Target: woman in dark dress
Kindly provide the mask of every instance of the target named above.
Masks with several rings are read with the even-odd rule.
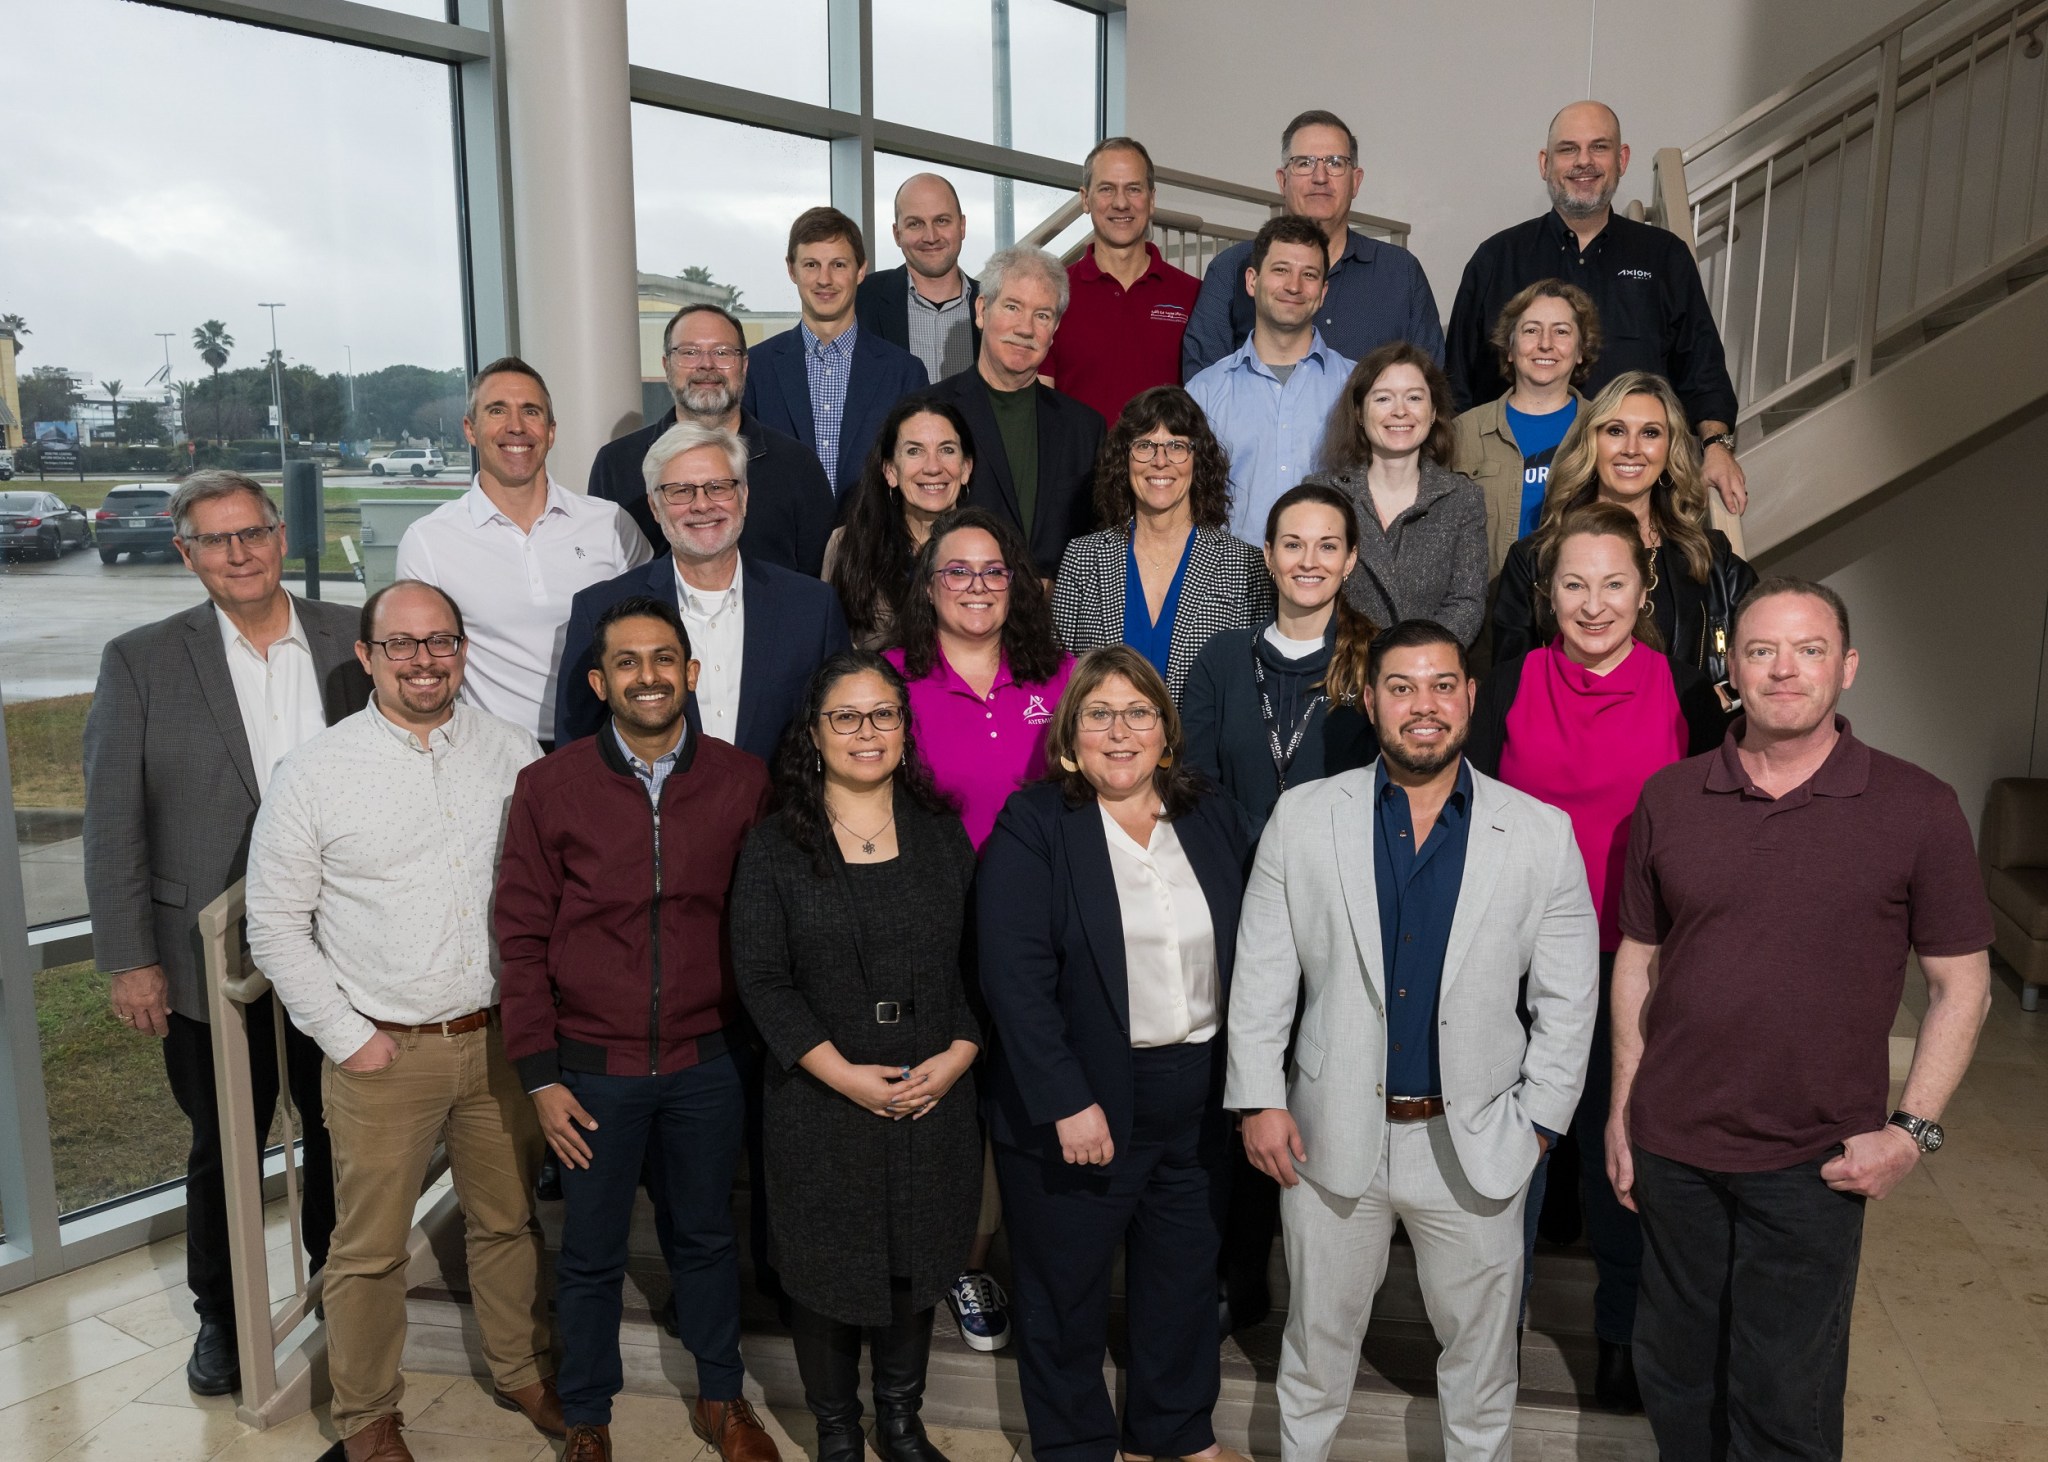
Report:
[[[983,1039],[961,967],[962,939],[975,855],[961,823],[916,756],[904,683],[894,668],[873,653],[850,650],[828,659],[811,680],[804,711],[786,733],[776,768],[779,805],[750,835],[737,868],[730,916],[737,985],[769,1052],[763,1111],[771,1246],[790,1300],[797,1363],[818,1428],[820,1462],[856,1462],[864,1455],[857,1368],[865,1334],[873,1377],[877,1448],[889,1462],[944,1462],[919,1420],[935,1307],[960,1269],[973,1237],[982,1188],[982,1145],[972,1070]]]

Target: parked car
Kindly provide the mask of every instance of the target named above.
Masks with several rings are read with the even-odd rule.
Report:
[[[71,548],[89,546],[93,541],[90,523],[83,511],[67,504],[53,493],[37,491],[0,492],[0,553],[54,561]]]
[[[16,468],[14,455],[11,449],[0,448],[0,481],[10,481],[15,474]]]
[[[446,469],[445,459],[437,449],[397,448],[388,453],[370,459],[368,464],[371,475],[377,476],[409,474],[414,477],[428,477],[437,475]]]
[[[131,484],[111,488],[93,518],[93,530],[102,563],[113,564],[123,551],[138,556],[151,551],[170,552],[176,529],[169,508],[174,489],[163,484]]]

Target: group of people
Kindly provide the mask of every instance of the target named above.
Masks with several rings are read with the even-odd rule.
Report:
[[[1349,229],[1357,140],[1330,112],[1302,113],[1281,134],[1282,212],[1194,281],[1150,244],[1154,169],[1134,139],[1100,143],[1082,170],[1093,237],[1074,265],[1010,247],[967,276],[960,201],[942,177],[913,177],[894,200],[901,268],[870,273],[861,230],[829,207],[794,222],[786,257],[802,320],[762,343],[722,308],[686,306],[663,336],[673,411],[602,450],[583,494],[548,476],[554,407],[539,371],[511,357],[478,372],[465,411],[474,483],[406,532],[395,582],[350,612],[284,592],[285,527],[265,490],[233,472],[194,473],[173,500],[178,549],[209,602],[109,644],[87,725],[86,878],[116,1016],[163,1038],[171,1088],[193,1124],[187,1269],[201,1323],[187,1382],[223,1394],[238,1374],[198,910],[245,876],[249,947],[288,1013],[286,1062],[251,1042],[259,1136],[284,1085],[307,1120],[305,1242],[323,1284],[335,1428],[350,1462],[401,1460],[406,1234],[432,1151],[446,1145],[493,1394],[582,1462],[607,1460],[634,1195],[649,1192],[672,1287],[663,1318],[696,1360],[692,1428],[730,1462],[778,1455],[744,1393],[734,1179],[746,1160],[754,1281],[782,1306],[824,1462],[861,1457],[865,1351],[878,1449],[891,1462],[944,1462],[918,1417],[939,1304],[979,1350],[1012,1343],[1035,1456],[1234,1457],[1213,1430],[1222,1331],[1261,1319],[1276,1229],[1291,1280],[1277,1385],[1284,1457],[1320,1462],[1343,1419],[1396,1220],[1408,1231],[1437,1338],[1444,1450],[1460,1462],[1509,1456],[1522,1312],[1550,1153],[1573,1141],[1598,1286],[1599,1399],[1646,1410],[1667,1458],[1836,1456],[1861,1211],[1933,1148],[1987,1003],[1990,924],[1963,815],[1948,787],[1857,740],[1835,706],[1857,670],[1846,606],[1824,585],[1758,577],[1708,522],[1710,495],[1741,511],[1732,392],[1696,271],[1681,244],[1610,209],[1628,155],[1611,110],[1585,102],[1559,112],[1538,158],[1555,207],[1480,247],[1444,333],[1414,257]],[[1911,950],[1932,992],[1902,1110],[1886,1115],[1887,1037]],[[1126,1332],[1121,1416],[1102,1380],[1119,1256]],[[563,1214],[550,1308],[535,1206],[558,1192]]]

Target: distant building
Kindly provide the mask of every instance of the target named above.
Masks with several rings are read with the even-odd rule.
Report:
[[[24,440],[16,365],[16,341],[12,334],[0,332],[0,448],[13,449],[23,445]]]
[[[117,405],[120,418],[126,422],[133,407],[145,402],[154,406],[163,429],[160,441],[167,446],[184,436],[179,393],[170,385],[123,390],[117,402],[109,397],[105,387],[97,383],[86,384],[83,377],[71,418],[78,423],[81,444],[112,444]]]
[[[688,304],[710,304],[731,310],[740,321],[749,347],[793,327],[800,317],[796,311],[758,313],[730,304],[736,291],[729,286],[643,272],[637,275],[640,344],[643,387],[643,408],[649,421],[668,410],[672,404],[661,360],[664,327],[677,310]]]

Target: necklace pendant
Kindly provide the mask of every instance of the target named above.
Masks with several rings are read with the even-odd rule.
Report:
[[[875,843],[871,841],[864,841],[862,845],[863,852],[869,854],[875,853],[876,849]]]

